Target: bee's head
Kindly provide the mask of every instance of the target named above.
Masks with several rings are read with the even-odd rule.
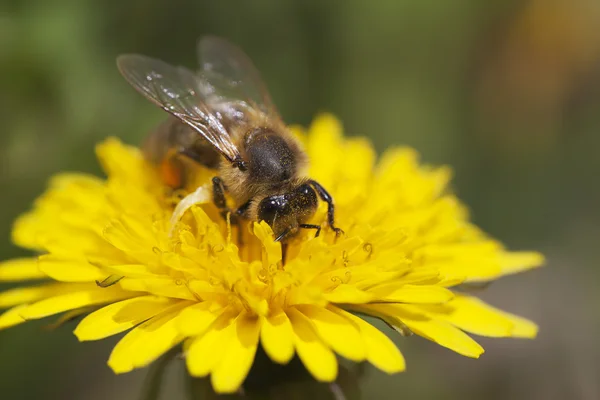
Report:
[[[258,217],[259,221],[264,220],[272,228],[275,235],[276,241],[282,241],[294,235],[298,230],[300,225],[308,221],[314,214],[318,206],[317,195],[314,189],[308,184],[303,184],[298,186],[288,193],[266,197],[259,203],[258,210]]]

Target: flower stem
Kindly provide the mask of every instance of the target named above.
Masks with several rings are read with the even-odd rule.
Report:
[[[145,377],[140,400],[158,400],[160,395],[166,369],[169,364],[181,350],[179,346],[175,346],[150,365],[147,375]]]

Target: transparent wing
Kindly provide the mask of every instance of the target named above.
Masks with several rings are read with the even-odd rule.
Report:
[[[208,36],[199,40],[197,47],[201,69],[198,74],[203,84],[202,90],[211,104],[215,104],[228,117],[235,119],[240,116],[239,111],[243,113],[245,108],[252,108],[257,109],[272,118],[279,118],[279,115],[272,101],[266,86],[257,70],[248,56],[240,49],[226,40],[216,37]]]
[[[204,85],[194,73],[185,68],[172,66],[160,60],[140,55],[123,55],[118,57],[117,64],[121,73],[131,85],[148,99],[194,129],[213,145],[222,155],[232,162],[237,162],[241,160],[240,154],[216,112],[206,103],[207,99],[200,88]]]

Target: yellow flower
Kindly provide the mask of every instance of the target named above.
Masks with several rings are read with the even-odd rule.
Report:
[[[118,374],[145,366],[182,341],[189,374],[200,377],[209,375],[216,392],[233,392],[239,388],[252,365],[259,342],[273,362],[286,364],[296,353],[311,374],[320,381],[333,381],[339,369],[335,353],[354,361],[368,361],[388,374],[404,371],[405,361],[391,339],[356,314],[377,316],[401,333],[413,332],[468,357],[480,357],[483,348],[464,332],[493,337],[534,337],[538,328],[531,322],[499,310],[453,288],[462,283],[488,281],[538,266],[544,261],[540,254],[531,252],[509,252],[470,223],[464,206],[447,190],[450,169],[419,166],[416,152],[405,147],[388,150],[376,164],[374,151],[366,139],[343,139],[339,123],[331,116],[324,115],[316,119],[307,134],[295,128],[311,159],[310,175],[330,190],[336,202],[337,222],[346,233],[338,238],[328,227],[317,239],[309,232],[290,243],[285,266],[281,261],[281,248],[265,223],[249,223],[242,230],[243,244],[237,244],[237,231],[221,219],[202,186],[210,180],[211,172],[198,167],[197,179],[183,196],[200,187],[173,216],[174,202],[138,150],[111,138],[97,147],[98,156],[107,175],[106,180],[83,174],[63,174],[53,178],[47,192],[37,200],[32,211],[17,219],[12,236],[17,245],[40,252],[40,257],[11,260],[0,264],[0,281],[52,280],[45,283],[0,292],[0,307],[9,309],[0,316],[0,329],[64,312],[64,319],[88,313],[74,331],[80,341],[96,340],[127,331],[111,353],[108,364]],[[321,205],[314,222],[325,222],[325,205]],[[191,198],[204,204],[188,204]]]

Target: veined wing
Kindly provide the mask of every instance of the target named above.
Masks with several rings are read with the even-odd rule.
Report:
[[[148,99],[163,109],[191,127],[201,135],[209,142],[230,162],[239,164],[243,163],[238,149],[221,121],[217,111],[207,104],[207,97],[202,89],[203,83],[199,81],[199,77],[186,68],[172,66],[160,60],[136,54],[118,56],[117,63],[120,72],[131,85]]]
[[[208,36],[199,40],[197,47],[199,60],[201,69],[198,73],[199,79],[202,83],[201,89],[208,102],[220,111],[227,119],[235,121],[243,118],[245,112],[257,110],[271,118],[281,119],[271,99],[269,92],[258,71],[248,56],[240,49],[226,40],[216,37]]]

